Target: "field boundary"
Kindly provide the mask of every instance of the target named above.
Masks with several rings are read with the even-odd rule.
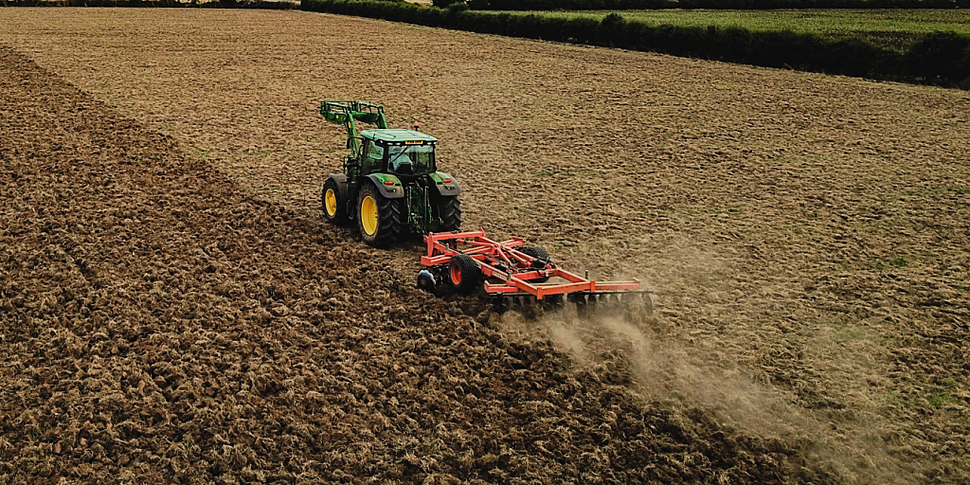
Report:
[[[525,11],[548,10],[632,10],[677,9],[743,10],[796,9],[947,9],[970,8],[970,0],[468,0],[469,7],[478,10],[516,10]],[[445,6],[462,0],[435,0],[435,6]]]
[[[921,36],[902,52],[878,46],[864,39],[835,39],[816,34],[785,31],[758,31],[735,27],[726,28],[665,25],[651,25],[638,21],[625,19],[619,14],[609,14],[600,21],[589,18],[558,18],[532,14],[499,13],[471,10],[464,4],[456,4],[446,9],[396,2],[365,0],[301,0],[303,10],[349,15],[481,33],[656,52],[684,57],[698,58],[736,63],[875,79],[939,85],[954,88],[970,89],[970,37],[953,32],[932,32]]]

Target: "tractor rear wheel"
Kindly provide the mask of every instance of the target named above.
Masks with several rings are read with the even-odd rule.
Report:
[[[480,283],[482,273],[476,261],[470,256],[466,254],[457,254],[450,259],[449,264],[449,275],[448,280],[452,288],[457,292],[461,294],[467,294],[474,290]]]
[[[448,197],[441,197],[438,203],[438,215],[442,222],[438,229],[439,232],[447,232],[460,230],[462,221],[461,216],[461,211],[460,200],[454,196]]]
[[[360,233],[365,243],[374,247],[384,247],[399,240],[403,226],[402,221],[401,199],[390,199],[383,197],[373,185],[365,185],[360,192],[357,205],[357,220]]]
[[[346,202],[341,195],[337,182],[332,178],[329,177],[323,188],[322,197],[322,204],[325,217],[327,221],[336,224],[341,224],[346,222],[348,218],[347,213]]]

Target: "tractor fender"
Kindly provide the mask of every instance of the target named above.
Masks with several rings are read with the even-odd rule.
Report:
[[[383,197],[391,199],[403,198],[405,194],[404,192],[404,188],[399,178],[391,174],[375,173],[366,176],[366,179],[370,180],[378,190]]]
[[[458,196],[461,192],[460,186],[456,180],[446,173],[440,172],[436,172],[429,175],[432,185],[440,196]]]
[[[329,178],[334,180],[338,188],[338,194],[339,200],[344,201],[349,200],[347,199],[348,193],[348,178],[345,174],[339,173],[329,173]]]

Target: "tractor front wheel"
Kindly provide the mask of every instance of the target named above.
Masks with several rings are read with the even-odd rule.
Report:
[[[452,288],[457,292],[461,294],[466,294],[472,292],[480,283],[482,273],[476,261],[470,256],[466,254],[457,254],[450,259],[449,264],[449,275],[448,280]]]
[[[329,177],[323,188],[322,197],[322,204],[325,217],[327,221],[336,224],[341,224],[347,221],[346,201],[341,197],[339,187],[336,181]]]
[[[357,205],[357,217],[358,227],[365,243],[374,247],[385,247],[399,239],[402,229],[402,220],[401,199],[390,199],[383,197],[373,185],[365,185],[360,192]]]

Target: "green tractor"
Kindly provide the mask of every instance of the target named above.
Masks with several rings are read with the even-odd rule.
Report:
[[[363,240],[373,247],[385,247],[410,235],[459,230],[461,225],[460,186],[450,175],[437,171],[435,156],[436,138],[414,130],[388,128],[383,106],[360,101],[323,101],[319,110],[327,121],[345,126],[348,135],[347,146],[351,151],[343,163],[343,173],[331,173],[324,186],[322,193],[324,215],[329,222],[339,224],[355,221]],[[377,128],[357,132],[356,122],[372,124]]]

